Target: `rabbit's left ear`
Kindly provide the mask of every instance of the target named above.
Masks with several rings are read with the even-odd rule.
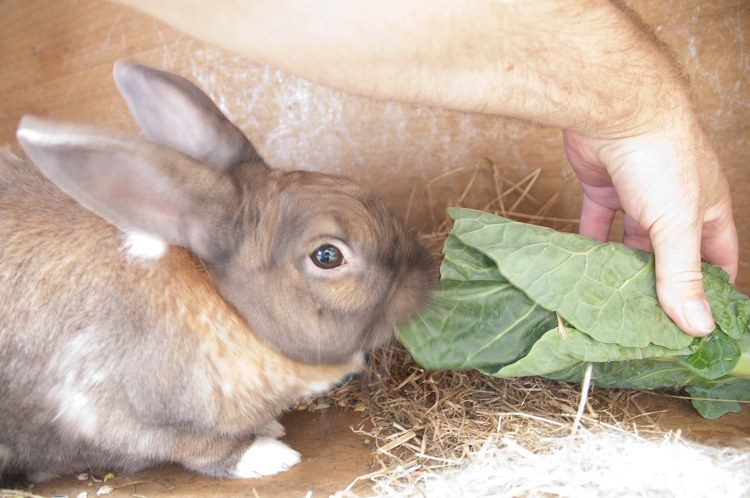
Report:
[[[240,204],[239,195],[230,177],[175,150],[143,140],[98,131],[75,125],[51,122],[29,115],[23,117],[17,131],[18,141],[39,170],[59,188],[92,212],[120,228],[135,228],[189,249],[204,260],[210,262],[221,261],[230,255],[240,235],[235,219]]]
[[[245,136],[216,106],[207,95],[186,79],[176,75],[151,68],[118,60],[115,64],[113,73],[116,85],[142,130],[150,140],[170,147],[224,172],[228,172],[240,164],[247,163],[263,164],[262,160]]]

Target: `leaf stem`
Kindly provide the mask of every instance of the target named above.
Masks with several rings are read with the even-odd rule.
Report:
[[[743,351],[743,352],[734,368],[726,376],[738,377],[750,379],[750,352]],[[677,363],[677,358],[675,357],[666,356],[664,357],[653,358],[654,360],[672,363]]]
[[[744,350],[741,355],[738,362],[728,375],[750,379],[750,351]]]

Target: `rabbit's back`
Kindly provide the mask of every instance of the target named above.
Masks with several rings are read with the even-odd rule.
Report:
[[[118,256],[119,237],[115,228],[89,212],[61,192],[38,172],[33,165],[12,156],[4,155],[0,160],[0,304],[1,351],[11,353],[18,351],[37,360],[36,366],[41,367],[50,353],[64,336],[77,328],[83,328],[96,319],[94,315],[104,311],[106,300],[118,289],[117,278],[123,273],[125,261]]]
[[[92,440],[110,435],[115,439],[128,436],[128,419],[159,418],[159,411],[167,410],[163,399],[151,400],[149,394],[165,386],[179,393],[179,387],[190,383],[195,372],[179,357],[190,336],[175,344],[165,332],[167,327],[154,319],[152,287],[164,270],[156,263],[129,261],[124,245],[125,236],[118,229],[84,209],[44,178],[32,164],[5,153],[0,159],[0,414],[0,450],[23,446],[27,454],[14,454],[12,459],[21,470],[34,467],[56,469],[57,460],[79,465],[83,461],[102,462],[102,454],[127,466],[128,457],[109,450],[100,454]]]

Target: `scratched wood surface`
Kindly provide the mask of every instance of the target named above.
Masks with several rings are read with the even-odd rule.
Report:
[[[461,196],[477,165],[495,164],[508,184],[541,169],[531,197],[518,205],[518,210],[532,214],[547,204],[547,216],[575,218],[580,205],[580,191],[563,156],[558,132],[487,116],[472,116],[387,102],[376,102],[323,88],[208,45],[125,8],[98,0],[0,0],[0,141],[17,150],[13,134],[22,113],[34,113],[56,119],[95,123],[115,129],[137,131],[111,80],[112,62],[121,57],[168,69],[194,79],[251,138],[265,159],[274,167],[312,169],[348,175],[382,193],[416,228],[429,229],[441,216],[428,208],[426,185],[440,174],[464,168],[433,183],[432,199],[445,204]],[[634,0],[630,2],[673,48],[688,70],[707,126],[713,133],[733,189],[743,257],[739,287],[750,292],[750,203],[743,202],[750,190],[749,150],[750,106],[748,37],[750,33],[750,1],[671,0],[659,1]],[[149,496],[304,496],[308,489],[323,497],[344,486],[355,476],[369,472],[370,449],[348,427],[360,421],[360,414],[336,411],[288,416],[289,442],[303,453],[303,464],[285,475],[248,483],[205,479],[172,466],[114,480],[116,486],[129,480],[143,480],[135,492]],[[653,397],[654,409],[664,410],[665,427],[680,428],[692,438],[725,444],[750,437],[750,411],[724,418],[720,423],[708,422],[695,415],[684,402]],[[47,495],[60,492],[71,496],[93,489],[71,477],[35,487],[35,491]],[[465,202],[472,207],[482,207],[492,195],[491,178],[480,174]],[[125,485],[112,495],[131,496],[133,488]]]
[[[236,496],[259,497],[305,497],[309,491],[312,497],[325,497],[342,490],[356,478],[376,470],[371,464],[372,443],[352,432],[350,427],[363,423],[363,414],[332,408],[316,412],[294,412],[282,420],[289,431],[285,440],[302,454],[303,462],[286,473],[258,480],[240,481],[220,481],[200,476],[175,466],[167,466],[140,472],[134,475],[119,475],[106,483],[115,489],[108,497],[131,497],[137,495],[149,498],[172,497],[214,497]],[[641,408],[657,419],[664,430],[680,430],[684,438],[714,445],[750,444],[750,412],[746,409],[743,414],[725,416],[720,423],[707,421],[697,416],[687,402],[656,395],[644,394],[638,398]],[[30,490],[43,496],[66,495],[72,498],[84,491],[92,497],[103,484],[91,481],[79,481],[72,475],[35,486]],[[355,488],[364,494],[367,489],[365,482]]]

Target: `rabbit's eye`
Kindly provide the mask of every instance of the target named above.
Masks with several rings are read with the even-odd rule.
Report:
[[[322,269],[333,269],[343,264],[344,260],[342,253],[337,247],[330,244],[323,244],[316,249],[310,256],[313,263],[318,267]]]

